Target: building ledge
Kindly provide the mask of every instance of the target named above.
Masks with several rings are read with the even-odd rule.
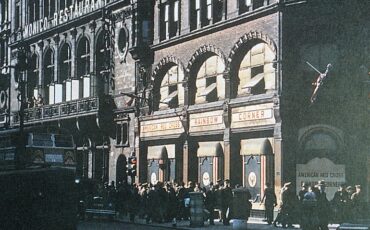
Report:
[[[68,119],[76,117],[86,116],[91,115],[98,114],[99,110],[99,99],[96,97],[92,98],[82,99],[71,101],[50,105],[46,105],[38,107],[31,108],[25,109],[24,114],[24,123],[27,124],[64,119]],[[19,118],[19,111],[13,115],[13,122],[18,125],[20,121]]]

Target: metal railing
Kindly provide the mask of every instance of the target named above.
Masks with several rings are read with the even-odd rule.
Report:
[[[81,99],[50,105],[45,105],[38,107],[31,108],[25,109],[24,114],[24,122],[27,123],[37,122],[57,119],[68,118],[72,116],[81,116],[93,113],[97,113],[99,109],[99,101],[97,97],[91,98]],[[13,117],[13,123],[19,123],[19,114],[15,113]]]

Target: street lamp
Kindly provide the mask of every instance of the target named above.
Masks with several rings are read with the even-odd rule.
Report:
[[[25,78],[25,73],[28,68],[28,58],[26,46],[22,41],[19,45],[18,49],[17,64],[14,68],[15,70],[15,77],[18,82],[18,89],[19,93],[17,98],[20,103],[19,116],[19,137],[17,146],[18,150],[15,156],[15,160],[16,168],[19,169],[24,168],[25,164],[25,146],[26,146],[24,130],[24,112],[26,103],[25,86],[26,83]],[[18,74],[20,75],[16,76]]]

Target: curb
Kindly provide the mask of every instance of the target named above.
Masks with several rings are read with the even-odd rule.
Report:
[[[169,226],[158,224],[149,224],[137,222],[132,222],[124,220],[119,219],[115,219],[114,221],[123,223],[127,224],[136,225],[147,226],[154,227],[158,227],[170,229],[172,229],[187,230],[191,227],[188,228],[180,227],[175,227]]]

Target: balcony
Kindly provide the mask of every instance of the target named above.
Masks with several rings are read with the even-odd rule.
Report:
[[[44,105],[44,106],[25,109],[24,116],[24,123],[26,124],[43,122],[64,119],[68,119],[72,118],[97,114],[99,110],[99,99],[96,97],[90,98],[76,100],[50,105]],[[19,114],[18,112],[13,115],[13,121],[15,124],[19,124]]]

